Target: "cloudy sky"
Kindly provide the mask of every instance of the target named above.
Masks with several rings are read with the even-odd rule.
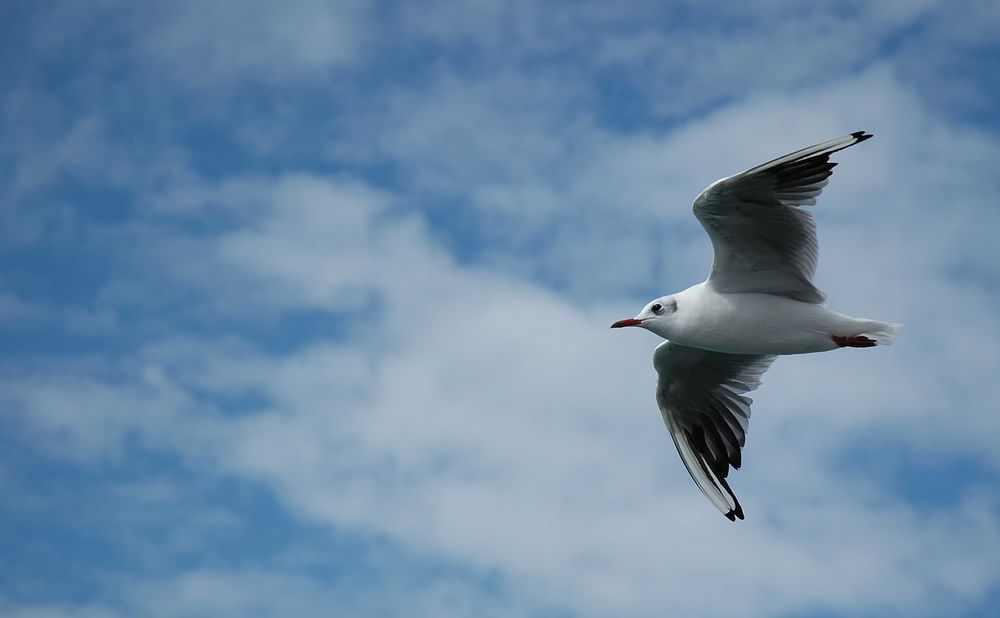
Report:
[[[0,615],[20,617],[440,616],[585,618],[611,616],[992,616],[1000,599],[1000,353],[1000,260],[995,256],[1000,216],[1000,5],[993,1],[783,2],[268,2],[5,2],[0,10],[0,581]],[[651,333],[607,329],[655,296],[700,282],[711,263],[711,247],[690,211],[691,199],[711,181],[803,146],[863,128],[877,137],[836,156],[841,164],[816,209],[822,251],[817,283],[838,311],[906,324],[895,347],[779,359],[757,393],[743,468],[730,477],[748,518],[732,525],[707,502],[685,473],[654,404]]]

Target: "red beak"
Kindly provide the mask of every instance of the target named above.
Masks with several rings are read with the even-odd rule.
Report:
[[[630,326],[639,326],[643,321],[635,318],[628,318],[626,319],[620,320],[612,324],[610,328],[618,328]]]

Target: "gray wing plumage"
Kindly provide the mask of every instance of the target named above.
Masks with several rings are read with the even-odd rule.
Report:
[[[693,210],[708,234],[714,247],[714,262],[708,282],[718,291],[767,293],[818,304],[825,300],[823,295],[812,283],[818,256],[815,224],[810,213],[798,207],[813,204],[826,185],[836,163],[830,161],[830,155],[872,137],[862,130],[784,156],[713,183],[695,199]]]
[[[659,345],[654,353],[654,366],[658,375],[656,399],[665,423],[685,466],[693,479],[709,500],[730,520],[744,519],[743,510],[726,480],[730,467],[737,469],[741,466],[741,449],[744,445],[752,400],[743,395],[759,387],[761,375],[769,368],[775,357],[767,355],[746,355],[721,353],[683,346],[668,341]]]

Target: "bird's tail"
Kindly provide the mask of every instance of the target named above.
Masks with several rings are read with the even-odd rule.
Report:
[[[878,345],[891,345],[895,340],[903,324],[871,321],[871,325],[860,335],[866,336],[876,341]]]

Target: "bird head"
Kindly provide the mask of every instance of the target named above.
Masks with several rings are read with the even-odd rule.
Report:
[[[669,331],[669,326],[677,309],[677,301],[671,296],[665,296],[649,302],[635,317],[623,319],[612,324],[610,328],[619,328],[629,326],[639,326],[666,338]]]

